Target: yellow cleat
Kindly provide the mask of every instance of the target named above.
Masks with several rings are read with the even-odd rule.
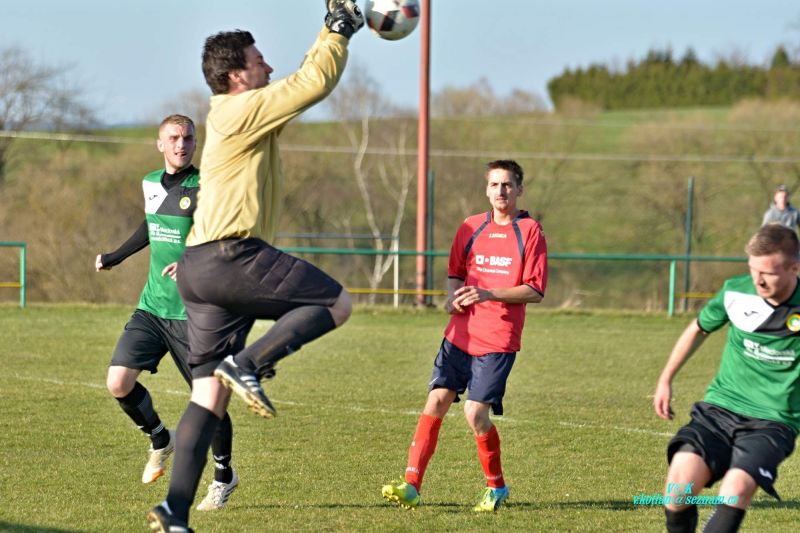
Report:
[[[495,512],[509,496],[509,491],[508,487],[496,488],[486,487],[482,493],[480,502],[472,509],[476,512]]]
[[[414,509],[421,504],[421,498],[416,488],[412,485],[405,482],[395,481],[382,487],[382,494],[383,498],[390,502],[396,503],[400,506],[407,509]]]

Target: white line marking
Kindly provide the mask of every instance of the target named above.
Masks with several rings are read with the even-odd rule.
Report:
[[[561,421],[559,425],[573,428],[592,429],[613,430],[631,433],[638,433],[656,436],[671,437],[675,434],[671,433],[659,432],[645,429],[616,426],[609,426],[588,424],[584,423],[567,422]]]
[[[578,429],[588,429],[611,430],[629,433],[636,433],[662,437],[672,437],[674,433],[659,432],[645,429],[616,426],[610,426],[564,421],[559,421],[558,425]],[[101,384],[77,381],[69,381],[46,378],[24,376],[13,374],[14,379],[39,382],[62,386],[73,386],[104,390],[105,386]],[[399,414],[417,417],[422,413],[418,410],[394,410],[379,408],[369,408],[358,406],[336,406],[336,410],[346,410],[361,413],[375,413],[395,415]],[[168,394],[177,396],[190,397],[190,392],[185,390],[165,389],[161,390],[152,390],[157,394]],[[494,421],[507,423],[526,422],[525,420],[518,420],[504,416],[492,417]],[[270,398],[273,403],[301,407],[305,407],[308,405],[298,402],[277,400]],[[458,416],[458,413],[451,412],[446,416],[451,417]],[[317,407],[326,407],[319,404],[313,404]]]

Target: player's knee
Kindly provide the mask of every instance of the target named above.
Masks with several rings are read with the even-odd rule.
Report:
[[[349,293],[344,289],[343,289],[333,306],[330,309],[331,315],[337,327],[341,326],[350,316],[352,312],[352,299]]]
[[[106,387],[114,398],[123,398],[131,393],[136,382],[136,376],[131,377],[129,373],[116,367],[110,367],[108,370],[108,374],[106,377]]]
[[[455,397],[455,393],[444,389],[434,389],[429,395],[423,413],[427,415],[442,418],[446,415]]]
[[[735,468],[731,468],[725,475],[720,485],[720,495],[727,496],[735,496],[739,497],[740,503],[748,503],[757,490],[758,486],[753,477],[743,469]]]
[[[464,411],[467,422],[474,433],[479,435],[487,432],[491,429],[492,425],[489,415],[488,405],[472,401],[466,401],[464,405]]]

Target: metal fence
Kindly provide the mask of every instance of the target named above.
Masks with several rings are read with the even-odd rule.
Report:
[[[11,241],[0,241],[0,247],[6,247],[19,248],[19,281],[0,281],[0,288],[15,288],[19,289],[19,302],[20,308],[25,308],[26,304],[26,254],[27,246],[25,242]]]
[[[687,272],[690,263],[697,262],[730,263],[746,263],[747,257],[723,256],[665,255],[659,254],[612,254],[590,253],[566,253],[550,252],[547,259],[554,261],[605,261],[656,262],[669,264],[669,273],[666,282],[668,290],[668,316],[672,317],[675,313],[676,302],[682,298],[684,306],[689,299],[709,296],[704,293],[690,293],[686,289],[681,293],[677,293],[677,268],[679,263],[683,264]],[[281,247],[284,252],[296,254],[373,255],[394,255],[396,265],[402,256],[448,257],[450,251],[434,250],[422,253],[412,250],[384,250],[349,248],[291,247]],[[355,293],[365,294],[371,292],[379,294],[395,294],[394,306],[398,306],[397,296],[403,294],[444,295],[446,291],[405,289],[399,287],[398,276],[394,276],[393,289],[364,289],[360,288],[348,289]]]

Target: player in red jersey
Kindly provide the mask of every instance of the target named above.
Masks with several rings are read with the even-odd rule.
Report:
[[[434,367],[427,401],[409,449],[405,480],[383,486],[383,498],[407,508],[414,508],[420,504],[419,492],[427,465],[435,450],[442,421],[452,403],[460,401],[459,395],[469,389],[464,408],[466,418],[474,434],[479,458],[487,481],[487,486],[474,510],[478,512],[495,512],[508,496],[501,467],[499,435],[489,416],[490,408],[497,416],[503,413],[502,403],[507,379],[519,350],[527,303],[539,303],[543,298],[547,280],[547,249],[541,226],[528,213],[517,208],[517,200],[523,190],[523,170],[515,161],[499,160],[488,163],[486,193],[492,207],[488,212],[468,217],[458,230],[451,249],[449,263],[448,298],[444,308],[451,315]]]

